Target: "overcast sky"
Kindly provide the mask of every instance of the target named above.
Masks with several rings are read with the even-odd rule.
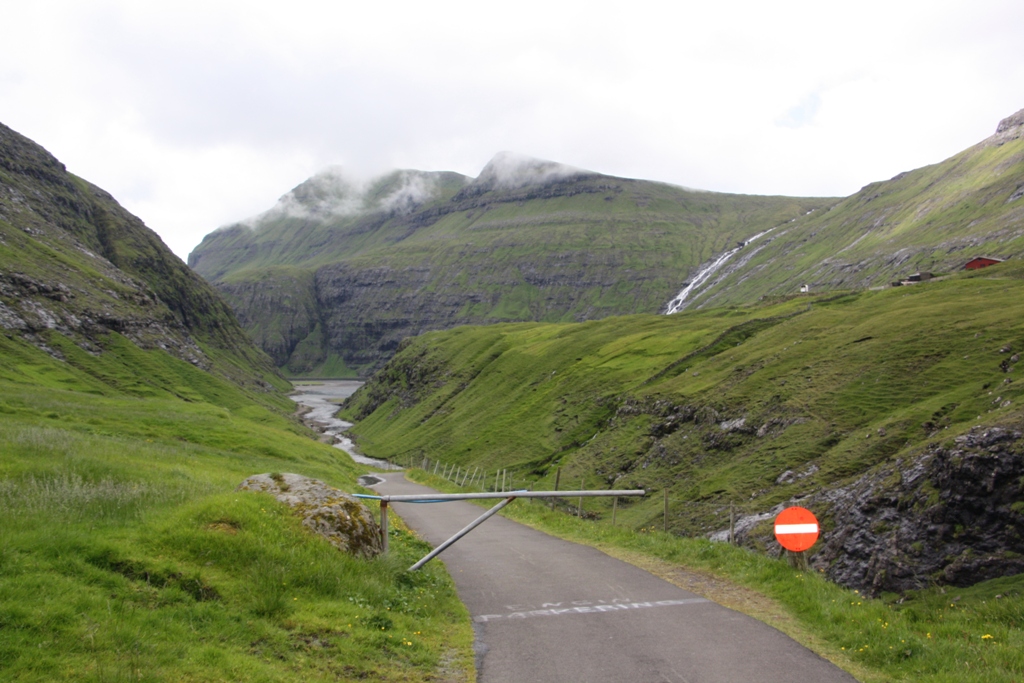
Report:
[[[363,176],[393,168],[457,171],[474,177],[496,152],[509,150],[607,174],[659,180],[695,188],[758,194],[846,196],[870,182],[946,158],[992,134],[999,120],[1024,107],[1024,4],[1018,0],[862,0],[844,3],[784,0],[637,2],[385,2],[125,0],[0,0],[0,121],[45,146],[73,172],[108,190],[184,259],[210,230],[263,211],[299,182],[328,165],[342,165]]]

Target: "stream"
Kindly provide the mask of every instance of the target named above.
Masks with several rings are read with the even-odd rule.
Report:
[[[295,391],[289,396],[292,400],[311,409],[303,416],[304,420],[318,423],[324,426],[324,433],[333,437],[337,440],[334,447],[346,452],[355,462],[387,470],[396,470],[402,468],[387,461],[367,457],[359,453],[353,441],[342,434],[353,424],[335,417],[340,407],[335,401],[346,398],[353,394],[364,383],[351,380],[326,380],[307,384],[294,382]]]

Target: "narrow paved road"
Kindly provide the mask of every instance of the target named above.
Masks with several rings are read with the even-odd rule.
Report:
[[[595,549],[560,540],[496,515],[433,560],[444,561],[475,622],[479,682],[484,683],[634,683],[783,683],[853,683],[855,679],[770,626],[695,595]],[[468,503],[454,502],[439,504],[392,503],[392,509],[428,542],[437,545],[480,515],[484,509]],[[385,481],[372,487],[384,494],[432,493],[431,489],[406,481],[401,473],[384,473]]]

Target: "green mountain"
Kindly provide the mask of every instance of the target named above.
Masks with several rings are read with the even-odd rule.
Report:
[[[345,405],[360,447],[370,455],[418,464],[425,458],[472,471],[506,469],[517,486],[552,489],[560,469],[562,488],[643,488],[657,495],[618,502],[618,522],[640,530],[662,525],[664,491],[668,491],[670,530],[682,535],[727,537],[731,510],[737,514],[737,538],[749,547],[773,551],[772,520],[782,507],[796,502],[816,511],[824,532],[811,564],[840,583],[872,592],[905,590],[939,584],[962,585],[1024,571],[1024,504],[1020,503],[1024,468],[1024,384],[1018,376],[1024,340],[1024,266],[1014,262],[913,286],[833,296],[792,296],[775,303],[613,318],[579,324],[511,324],[429,333],[406,342],[398,354]],[[587,515],[609,519],[612,501],[586,501]]]
[[[804,216],[762,237],[753,247],[732,259],[689,296],[686,305],[699,307],[756,301],[761,296],[794,293],[807,284],[811,292],[884,286],[918,272],[946,273],[959,269],[973,257],[1018,258],[1024,251],[1024,109],[999,123],[995,135],[939,164],[900,174],[890,180],[867,185],[861,191],[823,210]]]
[[[392,557],[371,561],[351,557],[309,532],[289,509],[265,494],[235,492],[238,483],[258,472],[298,472],[351,492],[363,470],[296,420],[285,382],[265,354],[256,349],[216,293],[106,193],[74,175],[38,145],[0,125],[0,679],[23,681],[335,681],[340,680],[425,681],[462,674],[472,668],[470,621],[440,565],[412,578],[403,569],[422,555],[425,544],[396,528],[391,535]]]
[[[659,183],[611,177],[505,153],[495,157],[474,180],[453,173],[395,172],[367,183],[356,183],[334,169],[317,175],[289,192],[266,214],[210,233],[189,257],[189,264],[226,298],[253,339],[291,376],[328,376],[370,372],[393,354],[401,340],[428,330],[512,321],[581,321],[639,312],[655,313],[663,309],[691,270],[717,253],[834,200],[733,195],[696,191]]]

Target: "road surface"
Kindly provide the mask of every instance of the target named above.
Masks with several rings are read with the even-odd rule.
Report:
[[[770,626],[698,596],[592,548],[557,539],[496,515],[433,560],[444,562],[474,620],[479,683],[662,683],[856,683],[854,678]],[[424,539],[436,546],[484,512],[483,508],[468,503],[416,504],[394,502],[391,509]],[[382,473],[384,481],[372,487],[380,493],[395,495],[435,492],[405,480],[401,473]],[[529,504],[524,499],[511,504]]]

